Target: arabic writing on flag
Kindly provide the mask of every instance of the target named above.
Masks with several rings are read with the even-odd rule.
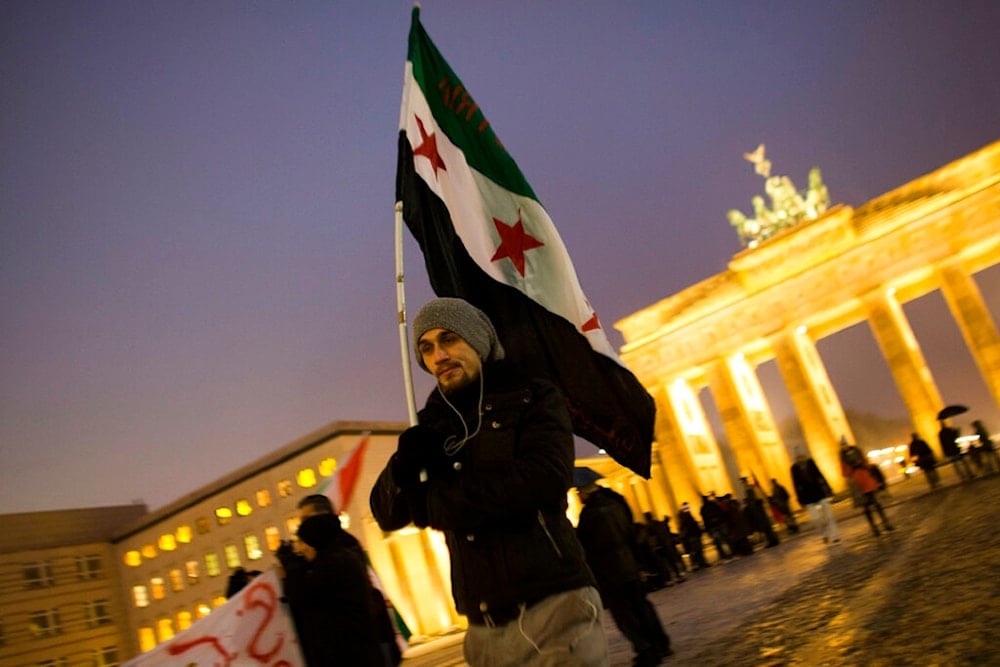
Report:
[[[491,316],[509,358],[522,368],[558,383],[566,397],[576,433],[602,448],[623,465],[648,478],[655,411],[655,403],[635,377],[619,361],[592,306],[583,293],[569,255],[548,214],[463,83],[455,75],[420,24],[418,9],[413,10],[401,113],[396,199],[402,202],[404,221],[422,249],[431,285],[437,295],[464,298]]]
[[[290,613],[281,600],[281,584],[276,572],[271,570],[263,573],[225,603],[169,640],[125,663],[122,667],[151,667],[185,665],[200,665],[226,667],[253,665],[257,667],[305,667]]]

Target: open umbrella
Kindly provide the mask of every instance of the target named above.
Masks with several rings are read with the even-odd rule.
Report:
[[[968,407],[956,404],[947,406],[938,412],[937,419],[940,420],[948,419],[968,411]]]

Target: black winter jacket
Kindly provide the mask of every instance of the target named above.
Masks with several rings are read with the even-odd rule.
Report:
[[[550,595],[595,584],[572,526],[566,516],[568,488],[572,485],[574,442],[565,399],[556,386],[545,380],[524,378],[504,362],[487,363],[483,370],[482,422],[478,433],[452,456],[443,455],[439,442],[431,443],[429,479],[415,488],[401,489],[392,475],[393,460],[381,473],[369,497],[373,514],[383,531],[398,530],[413,521],[443,531],[450,554],[452,588],[456,609],[475,623],[483,623],[485,614],[498,624],[516,617],[519,604],[532,604]],[[467,429],[435,388],[419,416],[419,423],[437,433],[437,441],[462,439]],[[476,432],[480,385],[476,382],[448,398],[462,414],[469,434]]]

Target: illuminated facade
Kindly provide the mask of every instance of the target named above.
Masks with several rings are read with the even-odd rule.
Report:
[[[0,516],[0,665],[18,667],[32,665],[113,667],[128,658],[125,604],[120,595],[118,581],[119,570],[112,552],[111,539],[116,529],[146,513],[145,505],[122,506],[16,514]]]
[[[990,145],[856,208],[841,205],[779,232],[732,257],[727,270],[616,322],[626,341],[620,356],[657,401],[652,480],[647,482],[616,474],[616,485],[647,487],[632,500],[659,515],[676,514],[680,501],[693,501],[709,490],[742,494],[739,477],[776,478],[789,488],[790,459],[756,375],[756,366],[773,358],[797,413],[809,451],[828,479],[842,486],[837,457],[841,435],[854,439],[815,342],[862,321],[868,322],[916,430],[928,442],[936,443],[936,412],[944,405],[901,304],[939,289],[995,402],[1000,404],[1000,335],[977,287],[975,273],[1000,262],[1000,142]],[[707,388],[718,409],[728,444],[723,447],[710,430],[698,394]]]

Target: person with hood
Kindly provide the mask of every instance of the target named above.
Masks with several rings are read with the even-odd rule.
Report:
[[[400,435],[397,449],[380,474],[369,496],[373,515],[383,531],[396,531],[412,523],[442,531],[450,554],[452,592],[457,611],[469,618],[464,644],[464,658],[469,665],[608,665],[608,648],[602,625],[602,601],[573,527],[566,515],[567,493],[572,484],[575,455],[571,419],[562,392],[548,380],[525,376],[504,360],[504,351],[491,321],[483,312],[460,298],[436,298],[425,304],[412,321],[418,365],[438,381],[414,425]]]
[[[284,594],[295,622],[301,650],[308,667],[325,667],[342,664],[363,667],[381,667],[384,663],[376,632],[377,620],[371,613],[372,590],[365,563],[343,540],[343,529],[337,516],[332,514],[317,514],[302,521],[297,532],[298,539],[291,548],[283,547],[276,552],[282,567]]]
[[[636,527],[626,500],[617,492],[591,482],[577,489],[583,505],[577,527],[577,534],[586,554],[587,561],[596,577],[602,600],[619,629],[632,645],[635,653],[633,665],[640,667],[659,665],[662,659],[671,654],[670,640],[663,628],[655,609],[646,596],[639,563]]]

